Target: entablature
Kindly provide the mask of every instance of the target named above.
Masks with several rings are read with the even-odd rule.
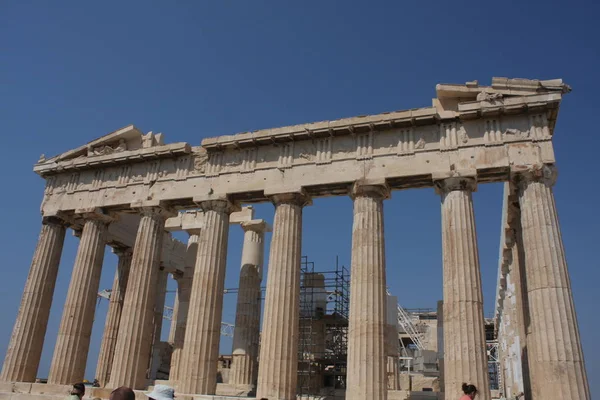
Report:
[[[518,92],[518,96],[487,92],[490,88],[469,85],[467,94],[461,93],[460,101],[455,103],[451,93],[442,91],[433,107],[286,127],[205,139],[201,146],[191,147],[185,143],[165,145],[155,138],[133,151],[129,143],[142,143],[146,135],[133,128],[124,128],[126,134],[110,134],[110,141],[96,140],[94,146],[112,146],[110,150],[88,152],[85,156],[83,147],[37,164],[35,170],[47,180],[42,212],[46,215],[88,207],[99,207],[119,211],[128,210],[132,204],[148,202],[164,203],[176,209],[197,209],[199,199],[226,198],[238,203],[248,203],[269,201],[265,193],[283,187],[301,187],[312,197],[348,194],[349,185],[360,179],[383,179],[393,190],[433,186],[433,176],[457,174],[464,170],[475,171],[479,183],[506,181],[513,165],[553,164],[555,160],[551,141],[554,123],[563,91],[555,83],[552,89],[532,83],[532,90],[501,89]],[[114,143],[118,140],[130,140],[117,152]],[[153,153],[154,158],[142,156]],[[527,81],[519,86],[527,87]],[[86,169],[76,167],[85,164]]]

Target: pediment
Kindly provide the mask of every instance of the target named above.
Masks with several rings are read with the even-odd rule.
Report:
[[[145,134],[132,124],[91,141],[81,146],[63,153],[47,160],[42,154],[38,163],[43,163],[52,162],[56,163],[81,158],[90,158],[128,151],[133,151],[150,147],[163,145],[163,139],[162,134],[155,134],[151,132]]]

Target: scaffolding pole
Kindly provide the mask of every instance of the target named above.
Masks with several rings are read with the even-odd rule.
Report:
[[[336,269],[327,271],[315,271],[314,262],[309,261],[307,257],[303,255],[301,265],[300,328],[299,339],[298,392],[300,399],[316,395],[325,394],[330,398],[335,398],[336,389],[345,389],[348,327],[349,299],[349,272],[344,266],[340,266],[336,256]]]

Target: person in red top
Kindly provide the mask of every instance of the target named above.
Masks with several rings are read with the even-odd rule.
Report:
[[[477,394],[477,389],[474,385],[470,384],[463,383],[462,385],[462,389],[464,393],[464,395],[459,399],[462,400],[471,400],[476,398]]]

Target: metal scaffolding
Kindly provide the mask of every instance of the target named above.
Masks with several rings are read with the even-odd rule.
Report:
[[[502,371],[500,367],[500,361],[499,344],[497,336],[497,331],[495,328],[495,320],[491,318],[486,318],[485,321],[486,348],[488,361],[488,371],[490,387],[491,390],[499,390],[503,387],[502,382]]]
[[[323,271],[315,271],[314,262],[309,261],[307,257],[303,255],[301,265],[300,312],[298,362],[298,396],[303,397],[325,394],[330,398],[336,397],[336,389],[345,389],[347,352],[350,274],[347,268],[339,265],[337,256],[335,270]]]

